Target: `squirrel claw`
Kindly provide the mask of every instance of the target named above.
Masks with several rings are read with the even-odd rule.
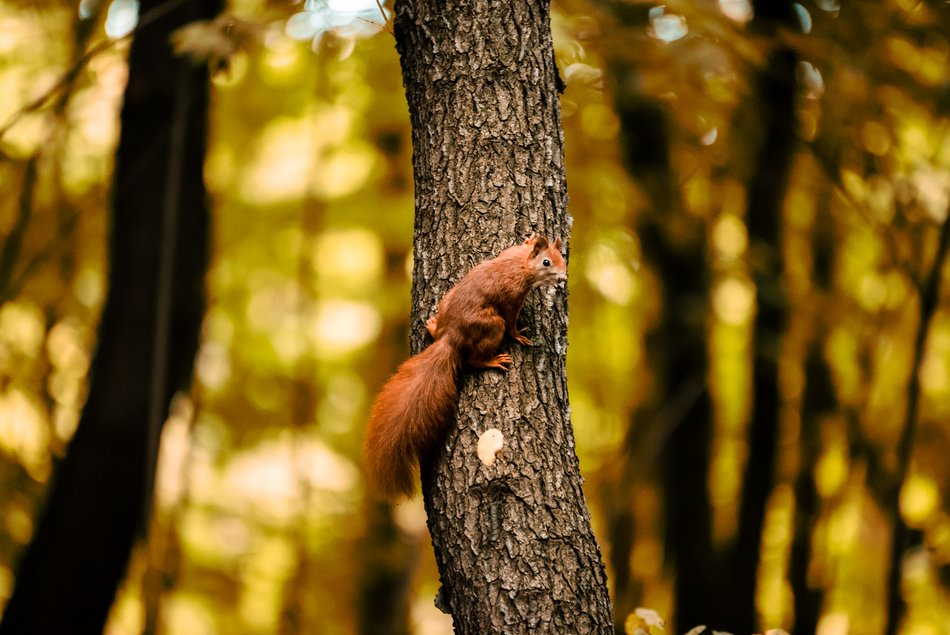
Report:
[[[525,328],[521,328],[510,331],[510,336],[518,343],[524,346],[532,346],[532,341],[524,335],[524,332],[528,330]]]
[[[437,328],[437,316],[433,316],[424,321],[425,326],[427,330],[431,336],[435,337],[436,332]]]
[[[503,353],[497,355],[486,364],[486,367],[497,368],[505,371],[509,371],[509,366],[513,364],[513,359],[508,353]]]

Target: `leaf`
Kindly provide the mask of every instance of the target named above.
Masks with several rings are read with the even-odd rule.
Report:
[[[648,626],[655,626],[661,629],[665,629],[665,622],[658,612],[652,609],[641,607],[635,609],[634,614],[638,617]]]
[[[706,625],[698,625],[689,630],[685,635],[698,635],[706,629]]]
[[[242,20],[227,14],[223,14],[211,21],[195,21],[176,30],[171,37],[172,46],[176,54],[189,57],[196,63],[207,63],[212,72],[228,68],[233,55],[246,47],[252,40],[256,38],[262,27],[258,24]]]
[[[628,635],[651,635],[658,631],[663,631],[665,627],[665,621],[656,610],[641,607],[637,607],[635,611],[627,616],[624,626],[625,633]]]

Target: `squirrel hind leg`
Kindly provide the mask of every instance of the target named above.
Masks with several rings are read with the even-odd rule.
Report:
[[[497,368],[503,370],[508,371],[513,363],[512,357],[506,353],[495,355],[495,356],[489,359],[470,362],[473,367],[480,368]]]
[[[506,325],[504,320],[495,309],[488,307],[479,314],[468,326],[470,337],[467,361],[474,368],[499,368],[505,370],[513,362],[509,354],[498,354],[498,350],[504,338],[506,331]]]
[[[520,328],[516,326],[510,327],[508,333],[511,338],[518,343],[524,346],[532,346],[532,341],[527,337],[523,334],[528,330],[525,328]]]

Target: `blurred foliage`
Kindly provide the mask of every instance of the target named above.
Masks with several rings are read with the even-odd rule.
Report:
[[[191,393],[179,396],[164,434],[152,538],[136,552],[108,632],[138,633],[145,609],[159,611],[162,632],[181,634],[355,632],[365,567],[407,567],[410,623],[417,633],[450,632],[450,620],[432,606],[438,585],[420,500],[399,504],[392,516],[408,560],[385,548],[367,565],[375,534],[360,472],[362,425],[374,392],[406,353],[413,200],[409,125],[393,38],[376,2],[311,1],[232,0],[227,18],[180,35],[178,47],[216,67],[207,171],[215,222],[208,309]],[[904,564],[904,591],[910,606],[904,633],[943,633],[950,622],[950,462],[950,293],[942,289],[919,368],[913,367],[920,287],[935,264],[936,238],[950,205],[950,9],[945,2],[804,0],[795,6],[800,27],[778,35],[799,54],[798,149],[784,208],[783,282],[791,310],[780,358],[782,409],[778,473],[764,531],[758,604],[765,628],[792,628],[788,569],[796,506],[794,488],[806,441],[818,445],[813,475],[819,498],[807,579],[824,592],[822,634],[881,632],[890,528],[880,477],[896,470],[910,377],[919,376],[920,399],[910,471],[899,496],[903,519],[920,537]],[[656,388],[643,343],[659,317],[656,274],[644,261],[635,220],[650,210],[654,192],[622,163],[611,60],[636,66],[636,91],[669,119],[669,158],[677,196],[687,217],[704,227],[709,246],[710,298],[698,311],[707,330],[715,426],[708,480],[715,540],[723,544],[734,534],[750,399],[750,327],[756,307],[745,218],[745,185],[763,132],[757,118],[739,116],[756,97],[750,80],[766,54],[766,38],[748,27],[753,11],[746,0],[605,3],[558,1],[552,25],[566,91],[562,99],[572,216],[569,369],[577,447],[591,494],[611,474],[631,426],[654,425],[631,417]],[[0,4],[0,185],[0,352],[0,602],[11,593],[17,555],[29,540],[50,474],[72,435],[83,403],[106,281],[107,210],[129,31],[136,24],[129,0]],[[635,484],[630,572],[641,588],[641,603],[670,616],[672,570],[664,559],[662,497],[648,474],[658,453],[646,451]],[[802,417],[806,354],[814,340],[829,370],[836,408],[807,429]],[[612,500],[591,496],[596,524]],[[618,22],[614,9],[634,17]]]

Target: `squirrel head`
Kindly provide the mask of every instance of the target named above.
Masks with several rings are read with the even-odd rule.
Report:
[[[532,286],[547,285],[554,285],[561,281],[566,279],[566,263],[560,252],[561,242],[560,238],[550,241],[544,236],[533,234],[524,241],[524,245],[529,246],[530,250],[527,260],[527,265],[532,274]]]

